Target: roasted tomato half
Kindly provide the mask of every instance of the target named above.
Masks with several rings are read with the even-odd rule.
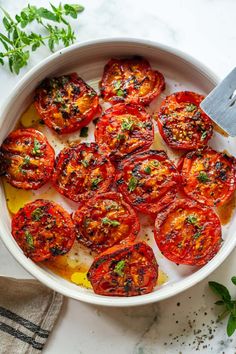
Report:
[[[219,249],[222,241],[221,236],[221,225],[218,217],[212,209],[201,205],[194,201],[186,199],[180,199],[182,200],[177,200],[164,210],[157,214],[155,226],[155,239],[158,246],[163,255],[170,260],[178,264],[196,265],[200,266],[205,264],[212,259]]]
[[[158,125],[160,133],[165,142],[173,149],[191,150],[205,146],[212,135],[213,131],[213,126],[209,117],[201,110],[199,106],[204,97],[203,96],[193,92],[184,91],[182,92],[178,92],[166,97],[161,106],[158,117]]]
[[[147,105],[165,89],[165,81],[163,76],[160,72],[151,69],[149,62],[145,59],[140,57],[133,57],[135,58],[123,59],[112,59],[106,64],[100,85],[101,95],[104,100],[112,103],[123,102]]]
[[[99,253],[122,241],[133,241],[139,232],[140,226],[139,221],[135,212],[129,205],[124,202],[121,194],[114,192],[110,192],[98,195],[91,199],[82,207],[75,212],[73,216],[73,220],[76,226],[77,236],[77,240],[94,251]]]
[[[12,234],[18,244],[26,256],[32,259],[33,261],[38,262],[49,259],[55,256],[67,253],[71,248],[75,240],[75,230],[70,215],[59,205],[51,201],[39,199],[27,204],[14,215],[12,221]]]
[[[140,106],[128,104],[116,104],[116,105],[107,110],[99,120],[96,127],[95,134],[95,139],[101,150],[107,155],[116,160],[120,159],[126,155],[138,151],[147,150],[152,144],[154,137],[154,133],[152,120],[148,113]]]
[[[6,176],[8,182],[15,187],[28,190],[37,189],[39,188],[49,180],[53,171],[55,154],[53,149],[43,134],[35,129],[29,128],[27,129],[19,129],[10,133],[3,143],[0,149],[0,168],[1,174]]]
[[[92,285],[95,293],[107,296],[135,296],[150,293],[156,284],[158,275],[158,267],[152,248],[144,242],[138,242],[136,243],[132,243],[125,245],[118,245],[111,248],[98,256],[94,261],[88,272],[87,276]]]
[[[69,74],[59,77],[45,79],[36,90],[34,100],[35,106],[40,116],[48,127],[53,128],[58,134],[70,133],[80,129],[88,124],[93,118],[101,113],[98,96],[95,91],[80,78],[76,73]]]
[[[186,194],[193,199],[194,199],[201,203],[211,206],[218,206],[222,205],[229,200],[236,188],[236,159],[222,152],[218,152],[208,147],[206,148],[187,153],[184,158],[181,159],[179,165],[179,169],[181,173],[183,182],[183,188]]]
[[[171,201],[175,199],[177,187],[179,180],[179,175],[175,167],[164,151],[149,150],[149,151],[134,155],[122,161],[119,166],[119,171],[116,180],[118,188],[128,202],[138,211],[152,215],[156,213],[168,205]]]
[[[52,178],[53,183],[58,192],[70,199],[76,202],[81,202],[92,197],[97,193],[104,193],[109,189],[114,177],[114,168],[108,159],[99,153],[97,144],[93,143],[89,144],[83,143],[69,148],[64,148],[57,157],[54,172]]]

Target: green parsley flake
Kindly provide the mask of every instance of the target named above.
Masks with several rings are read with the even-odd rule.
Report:
[[[121,88],[121,80],[118,80],[113,83],[115,84],[113,84],[115,89],[118,90]]]
[[[33,237],[29,231],[26,231],[25,234],[25,238],[27,243],[30,248],[34,248],[34,242]]]
[[[197,231],[193,236],[194,239],[198,239],[201,235],[201,231]]]
[[[36,208],[32,213],[31,216],[32,220],[37,221],[38,221],[43,217],[44,213],[45,212],[41,209],[43,208],[38,207],[40,208]]]
[[[120,224],[121,223],[116,220],[112,220],[106,217],[104,217],[103,219],[102,217],[102,222],[104,225],[108,225],[111,226],[116,227],[120,225]]]
[[[204,140],[207,136],[207,131],[203,131],[201,136],[201,140]]]
[[[127,119],[124,119],[121,125],[121,127],[123,131],[127,130],[129,131],[133,129],[134,125],[134,121],[129,118],[125,118]]]
[[[197,106],[191,103],[192,104],[188,104],[186,107],[186,111],[188,112],[191,112],[195,110],[196,108],[197,110]]]
[[[126,94],[125,93],[124,90],[120,89],[117,91],[117,96],[122,97]]]
[[[126,262],[125,260],[122,260],[118,262],[115,267],[114,270],[115,273],[122,277],[124,276],[124,270]]]
[[[196,225],[194,224],[196,224],[198,220],[196,216],[194,215],[189,215],[186,219],[186,221],[190,224]]]
[[[91,189],[94,190],[98,188],[98,184],[104,179],[100,176],[96,178],[91,181]]]
[[[204,171],[200,171],[198,176],[197,177],[198,181],[202,183],[205,183],[209,181],[210,180],[208,176]]]
[[[117,140],[123,140],[127,137],[123,134],[118,134],[117,136]]]
[[[132,176],[129,180],[128,187],[128,191],[131,192],[135,190],[138,184],[138,179],[136,177]]]
[[[42,153],[40,150],[42,146],[38,140],[36,139],[34,139],[34,147],[32,151],[32,155],[33,154],[37,156],[40,156]]]
[[[150,166],[146,166],[144,170],[147,174],[151,174],[151,167]]]
[[[89,166],[89,162],[88,161],[84,159],[85,160],[82,160],[80,161],[82,165],[86,168]]]

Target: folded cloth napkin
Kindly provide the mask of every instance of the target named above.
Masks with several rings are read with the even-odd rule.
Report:
[[[0,354],[29,354],[40,353],[55,323],[61,309],[63,301],[63,296],[47,288],[35,280],[19,280],[11,278],[0,277]]]

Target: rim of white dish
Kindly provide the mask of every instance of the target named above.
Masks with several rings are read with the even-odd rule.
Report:
[[[236,246],[236,238],[220,250],[218,254],[207,264],[193,274],[178,282],[169,285],[163,293],[153,292],[145,295],[141,295],[133,297],[117,297],[101,296],[91,293],[79,293],[73,289],[69,289],[64,285],[59,283],[43,270],[30,260],[26,258],[14,241],[9,235],[8,230],[1,230],[1,237],[5,245],[9,251],[22,266],[33,276],[50,288],[68,297],[88,303],[106,306],[121,307],[142,305],[151,303],[166,299],[186,290],[199,282],[205,278],[217,268],[226,258]],[[160,43],[148,40],[132,38],[120,38],[100,39],[92,40],[74,44],[57,52],[46,58],[34,67],[22,78],[18,82],[3,105],[2,115],[3,119],[10,107],[12,101],[21,88],[30,81],[31,77],[37,73],[50,62],[56,61],[63,54],[70,52],[76,51],[82,48],[103,44],[115,43],[144,45],[165,51],[178,57],[196,67],[197,70],[201,72],[211,80],[215,84],[220,80],[212,71],[199,61],[191,56],[183,52]]]

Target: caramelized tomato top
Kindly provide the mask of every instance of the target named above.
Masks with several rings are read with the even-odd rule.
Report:
[[[95,293],[107,296],[133,296],[145,294],[151,292],[156,284],[158,273],[158,266],[152,249],[144,242],[131,243],[133,244],[115,246],[98,256],[94,261],[87,275],[93,287]]]
[[[80,208],[74,213],[73,218],[76,228],[78,241],[89,247],[96,252],[101,252],[114,245],[123,241],[134,241],[135,238],[139,231],[140,227],[139,221],[135,212],[129,205],[124,202],[121,194],[114,192],[110,192],[101,194],[89,200],[84,206]]]
[[[205,146],[212,135],[213,131],[213,126],[209,117],[201,110],[199,106],[204,97],[196,93],[187,91],[178,92],[166,97],[161,106],[158,118],[158,125],[161,136],[169,146],[176,149],[191,150]]]
[[[222,152],[217,152],[209,147],[195,151],[190,152],[183,158],[180,161],[179,166],[182,176],[184,190],[187,195],[201,203],[211,206],[219,206],[223,204],[228,200],[229,200],[236,188],[236,161],[234,157],[231,157]]]
[[[152,121],[150,115],[140,106],[125,104],[117,104],[106,111],[100,119],[96,127],[95,135],[95,139],[99,146],[104,153],[116,159],[120,159],[126,155],[131,153],[149,148],[153,141],[154,134]]]
[[[67,253],[71,248],[75,239],[75,230],[69,214],[59,205],[51,201],[39,199],[27,204],[22,208],[15,215],[12,220],[12,234],[18,244],[26,256],[37,262],[49,259],[55,256]]]
[[[45,79],[36,90],[34,100],[35,106],[40,116],[49,127],[53,129],[58,133],[61,134],[73,132],[85,126],[97,115],[101,114],[101,109],[98,97],[95,91],[80,78],[76,73],[69,74],[59,77]]]
[[[133,156],[127,159],[123,160],[119,166],[119,172],[117,176],[116,181],[119,191],[123,194],[126,199],[135,209],[144,213],[153,215],[170,203],[175,198],[177,186],[179,179],[179,175],[175,167],[164,151],[150,150]]]
[[[35,129],[29,128],[27,129],[19,129],[10,133],[3,143],[0,150],[0,168],[1,174],[6,176],[8,182],[15,187],[28,190],[33,189],[38,189],[50,179],[53,170],[55,153],[53,149],[43,134]]]
[[[174,262],[179,264],[198,265],[198,266],[203,265],[209,261],[218,251],[222,240],[221,237],[221,225],[218,217],[211,208],[202,206],[194,201],[186,199],[177,200],[160,213],[158,213],[155,225],[155,237],[158,247],[165,257]]]
[[[165,83],[163,75],[159,72],[155,70],[152,70],[148,61],[140,57],[133,57],[135,58],[123,59],[112,59],[106,64],[100,86],[102,98],[106,101],[113,103],[122,102],[139,104],[148,105],[154,98],[158,96],[165,87]]]
[[[92,197],[97,193],[104,193],[109,189],[114,175],[114,168],[107,158],[99,153],[98,146],[94,143],[89,144],[85,143],[81,143],[72,147],[63,149],[57,157],[54,171],[52,179],[54,185],[58,192],[70,199],[76,202],[81,202]]]

